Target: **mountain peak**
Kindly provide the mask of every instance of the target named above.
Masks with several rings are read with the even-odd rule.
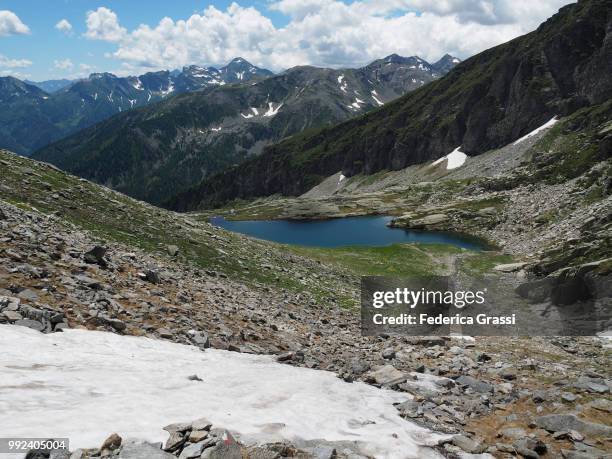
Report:
[[[222,73],[226,74],[229,82],[237,82],[246,81],[256,77],[265,77],[273,75],[273,73],[266,69],[262,69],[253,65],[248,61],[241,57],[236,57],[230,61],[227,65],[219,69]]]
[[[91,80],[100,79],[115,79],[119,78],[114,74],[109,72],[103,72],[99,73],[94,73],[90,74],[88,78]]]
[[[438,71],[445,73],[449,71],[455,66],[461,62],[460,59],[447,53],[431,66]]]

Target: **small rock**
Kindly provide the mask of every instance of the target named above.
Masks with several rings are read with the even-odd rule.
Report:
[[[525,267],[528,263],[509,263],[511,264],[506,264],[496,265],[493,269],[499,272],[504,272],[506,273],[518,271]]]
[[[170,339],[174,337],[173,333],[169,330],[165,328],[159,328],[161,329],[157,329],[157,332],[161,338]]]
[[[170,256],[175,257],[179,254],[179,247],[175,245],[168,245],[167,247],[167,251]]]
[[[204,448],[204,444],[200,443],[196,443],[187,446],[182,450],[179,456],[179,459],[188,459],[199,458]]]
[[[41,322],[35,320],[27,319],[22,319],[14,322],[14,325],[23,326],[39,331],[43,331],[45,327],[44,326]]]
[[[13,322],[18,321],[23,319],[22,315],[19,313],[15,311],[5,311],[1,314],[10,322]]]
[[[129,440],[124,444],[117,457],[119,459],[176,459],[176,456],[163,451],[158,447],[149,443]]]
[[[452,439],[452,444],[460,448],[464,451],[471,454],[478,454],[483,453],[486,449],[486,445],[485,445],[466,436],[462,435],[455,435]]]
[[[382,351],[382,357],[387,360],[390,360],[394,358],[396,354],[395,350],[391,348],[388,348]]]
[[[208,432],[204,430],[195,430],[191,431],[188,438],[189,442],[196,443],[200,442],[207,438],[208,434]]]
[[[601,398],[591,401],[589,404],[589,406],[600,411],[603,411],[608,413],[612,413],[612,401],[605,399]]]
[[[561,395],[561,399],[565,402],[571,403],[577,400],[577,396],[574,394],[570,392],[563,392]]]
[[[382,385],[397,381],[400,381],[407,376],[406,375],[391,365],[385,365],[369,372],[366,376],[366,380],[373,381],[378,384]]]
[[[85,253],[83,257],[85,262],[89,264],[97,264],[105,268],[108,264],[104,257],[107,251],[107,248],[100,246],[96,246],[89,251]]]
[[[552,432],[575,430],[586,435],[595,435],[612,436],[612,427],[606,425],[589,422],[578,418],[572,414],[552,414],[535,418],[536,426]]]
[[[280,362],[284,362],[292,360],[294,356],[294,353],[292,352],[284,352],[286,353],[279,354],[276,358],[277,361]]]
[[[476,379],[470,376],[463,375],[456,379],[456,383],[470,388],[476,392],[483,393],[493,392],[493,386],[490,384]]]
[[[123,331],[127,328],[126,323],[118,319],[112,318],[104,318],[105,322],[118,332],[122,332]]]
[[[208,419],[204,418],[200,418],[192,422],[191,425],[192,430],[197,431],[208,431],[212,428],[212,424]]]
[[[173,452],[177,450],[185,443],[187,439],[185,435],[180,431],[171,431],[168,440],[167,440],[163,449],[169,452]]]
[[[117,434],[113,433],[105,440],[100,448],[101,456],[108,456],[112,455],[113,451],[117,450],[121,446],[122,442],[122,438]]]
[[[30,289],[25,289],[21,291],[17,294],[19,298],[30,301],[36,301],[38,298],[38,294],[32,290]]]
[[[235,440],[231,434],[227,431],[217,432],[213,432],[221,441],[216,444],[215,446],[205,449],[201,456],[202,459],[242,459],[242,455],[240,445]],[[218,430],[217,428],[212,430]]]
[[[149,282],[155,284],[159,284],[161,281],[161,279],[158,272],[156,271],[151,270],[147,270],[144,274],[144,279]]]

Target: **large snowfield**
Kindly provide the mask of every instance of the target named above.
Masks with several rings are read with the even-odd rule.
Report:
[[[399,458],[433,457],[431,452],[418,446],[437,442],[439,436],[400,418],[392,404],[409,399],[407,395],[375,388],[362,383],[346,383],[330,372],[311,370],[277,363],[271,356],[258,356],[211,349],[201,351],[194,347],[140,337],[127,337],[105,332],[74,330],[46,335],[24,327],[0,325],[0,424],[3,436],[22,437],[70,437],[72,450],[79,447],[97,447],[111,433],[116,432],[125,438],[135,438],[150,441],[165,441],[167,434],[160,428],[170,423],[206,417],[215,425],[237,433],[246,442],[302,439],[349,440],[363,443],[362,452],[378,457]],[[187,377],[197,374],[204,381],[192,381]]]

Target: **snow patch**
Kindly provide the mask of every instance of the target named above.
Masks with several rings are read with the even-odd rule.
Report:
[[[461,146],[459,146],[449,154],[433,162],[432,165],[436,165],[440,163],[445,160],[447,160],[446,170],[455,169],[462,166],[465,162],[467,158],[466,154],[460,151]]]
[[[338,180],[338,185],[340,185],[342,181],[344,181],[346,178],[346,176],[345,176],[341,173]]]
[[[359,109],[361,108],[361,104],[362,104],[366,103],[362,100],[356,97],[355,102],[354,101],[351,105],[352,108]]]
[[[344,81],[345,76],[344,75],[340,75],[339,77],[338,75],[338,82],[340,85],[340,89],[344,92],[346,93],[347,91],[347,85],[346,81]]]
[[[167,89],[166,90],[162,90],[161,93],[162,97],[164,97],[168,95],[173,92],[174,92],[175,88],[173,83],[170,83]]]
[[[136,78],[136,81],[131,85],[137,90],[144,90],[141,80],[138,78]]]
[[[222,127],[217,127],[215,128],[211,128],[211,131],[216,132],[218,132],[222,130]]]
[[[537,134],[543,130],[547,129],[551,127],[559,121],[555,115],[554,117],[547,122],[543,125],[532,131],[514,142],[513,145],[516,145],[533,136]]]
[[[267,441],[325,439],[331,441],[358,441],[364,455],[389,458],[440,457],[418,445],[433,444],[444,437],[402,419],[392,404],[409,400],[408,395],[388,390],[378,389],[360,382],[346,383],[332,373],[280,364],[270,356],[244,354],[213,349],[203,352],[195,347],[141,337],[121,336],[105,332],[81,330],[69,330],[63,333],[43,334],[25,327],[0,325],[0,373],[2,377],[0,396],[0,425],[10,426],[12,437],[37,437],[43,432],[59,437],[70,437],[71,449],[97,447],[113,431],[124,437],[154,442],[165,441],[167,434],[160,428],[172,422],[188,421],[205,416],[215,425],[237,433],[245,441]],[[204,381],[190,381],[188,375],[199,375]]]
[[[268,105],[269,108],[268,109],[264,114],[263,116],[268,117],[270,117],[275,116],[283,105],[283,103],[280,103],[275,109],[272,102],[269,102]]]
[[[258,109],[254,107],[252,107],[250,108],[254,115],[257,115],[255,116],[259,115]]]
[[[372,97],[374,100],[378,105],[378,106],[382,106],[385,104],[380,100],[378,99],[378,95],[376,91],[377,90],[372,90],[371,95],[372,93]]]

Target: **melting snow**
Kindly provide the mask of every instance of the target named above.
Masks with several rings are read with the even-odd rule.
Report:
[[[244,76],[244,72],[245,74],[244,70],[243,72],[237,72],[235,73],[237,78],[237,79],[242,80],[243,80]]]
[[[248,119],[254,117],[254,115],[250,113],[246,114],[246,115],[241,113],[241,116],[246,119]]]
[[[543,125],[515,141],[513,144],[514,145],[518,144],[544,130],[551,127],[558,122],[558,120],[556,116],[555,116]]]
[[[140,90],[144,90],[144,89],[141,82],[139,78],[136,78],[136,82],[132,85],[135,89]]]
[[[467,159],[467,155],[460,151],[461,146],[459,146],[449,154],[433,162],[432,165],[436,165],[440,163],[445,160],[447,160],[447,164],[446,169],[449,170],[457,168],[463,165]]]
[[[251,107],[251,111],[255,114],[253,115],[259,115],[258,109],[254,107]]]
[[[268,117],[270,117],[275,116],[283,105],[283,103],[280,103],[276,109],[274,109],[272,101],[268,103],[269,108],[263,116]]]
[[[376,90],[372,90],[372,97],[379,106],[383,106],[384,104],[383,102],[379,100],[377,96],[378,96]]]
[[[210,129],[214,132],[218,132],[222,130],[222,127],[215,127],[217,128],[212,128]]]
[[[352,103],[350,107],[357,109],[359,109],[361,108],[361,104],[362,104],[366,103],[362,100],[356,97],[355,102]]]
[[[344,81],[345,76],[344,75],[340,75],[339,77],[338,75],[338,82],[340,85],[340,89],[344,92],[346,93],[347,91],[347,85],[346,81]]]
[[[162,97],[164,97],[173,92],[175,88],[173,83],[171,82],[166,90],[162,90],[161,93]]]
[[[141,337],[127,337],[105,332],[76,330],[46,335],[25,327],[0,325],[0,372],[2,379],[0,390],[0,425],[10,426],[10,435],[19,437],[62,436],[71,438],[71,448],[97,447],[112,431],[126,437],[152,441],[164,441],[168,436],[160,428],[172,422],[188,421],[203,417],[238,434],[246,441],[270,441],[301,439],[347,440],[361,442],[363,454],[387,458],[440,457],[417,445],[432,444],[444,437],[402,419],[392,404],[410,399],[406,394],[375,388],[362,383],[346,383],[332,373],[279,364],[270,356],[258,356],[211,349],[203,352],[194,347]],[[196,373],[204,381],[191,381],[187,377]]]

